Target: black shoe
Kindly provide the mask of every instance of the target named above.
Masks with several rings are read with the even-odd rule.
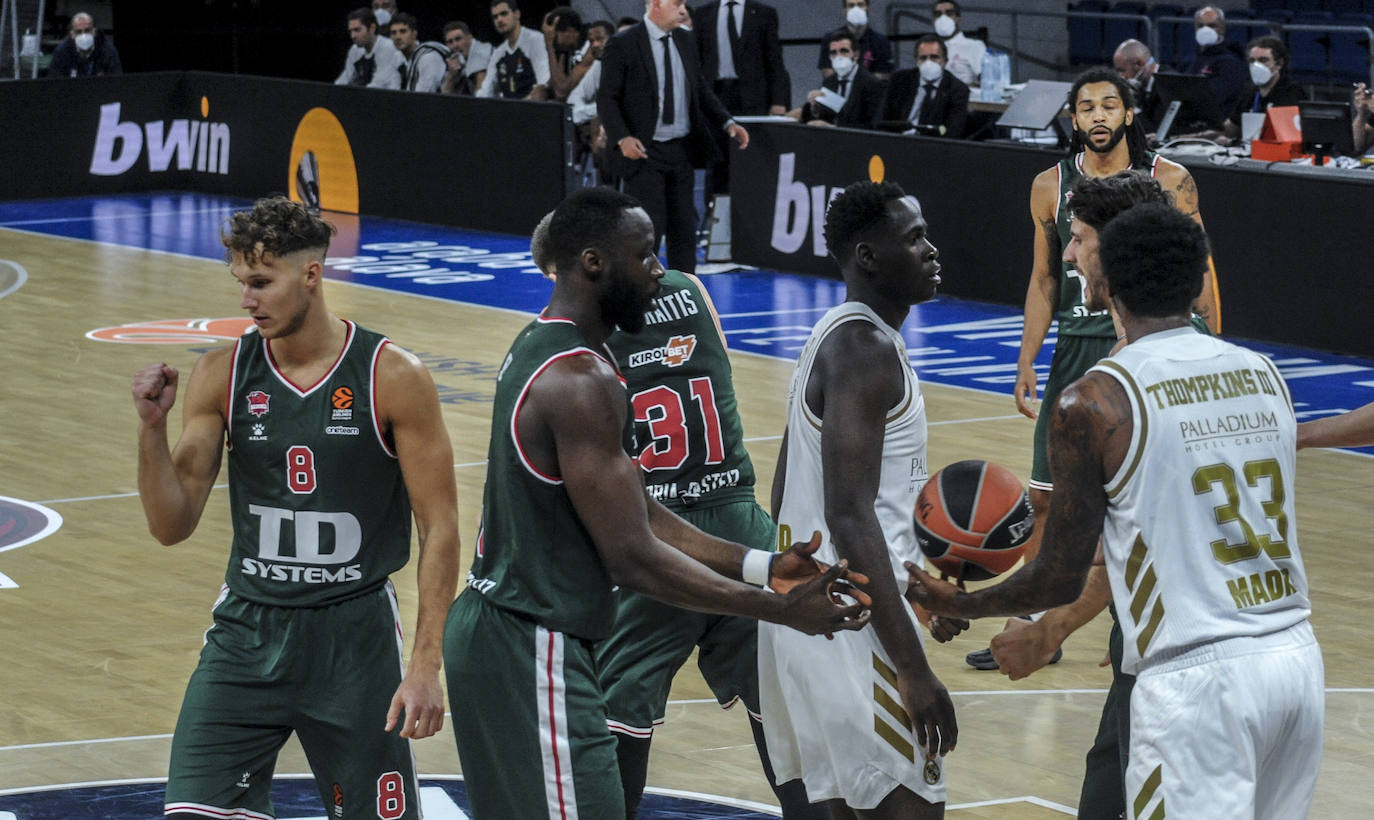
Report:
[[[965,660],[967,664],[975,669],[982,670],[995,670],[999,669],[999,665],[993,656],[990,648],[984,648],[967,654]]]
[[[989,647],[966,654],[965,662],[974,669],[987,671],[999,669],[999,665],[994,658]],[[1062,648],[1056,650],[1048,664],[1056,664],[1063,658]]]

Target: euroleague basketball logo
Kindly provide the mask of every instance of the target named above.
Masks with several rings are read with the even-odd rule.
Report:
[[[340,386],[334,390],[331,396],[332,413],[331,420],[352,420],[353,410],[354,394],[352,388],[345,386]]]

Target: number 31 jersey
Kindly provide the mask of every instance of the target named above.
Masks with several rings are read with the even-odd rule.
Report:
[[[1126,391],[1134,419],[1131,442],[1118,472],[1104,485],[1109,499],[1103,537],[1108,572],[1124,637],[1123,671],[1134,674],[1154,659],[1163,659],[1208,642],[1277,632],[1306,620],[1310,612],[1307,580],[1299,551],[1295,508],[1296,420],[1287,388],[1271,361],[1258,354],[1186,327],[1147,335],[1091,369],[1115,378]]]
[[[226,583],[235,593],[254,602],[282,606],[322,606],[357,596],[379,586],[409,559],[411,508],[395,452],[381,429],[375,410],[374,391],[377,362],[387,338],[346,321],[348,333],[341,355],[327,374],[311,387],[295,386],[278,370],[267,341],[254,331],[246,334],[236,343],[227,409],[230,494],[234,536]]]
[[[755,472],[745,447],[728,355],[709,302],[696,279],[670,269],[660,282],[660,293],[645,316],[645,329],[634,335],[617,330],[607,342],[627,383],[633,406],[638,456],[649,494],[671,509],[702,508],[754,497]]]

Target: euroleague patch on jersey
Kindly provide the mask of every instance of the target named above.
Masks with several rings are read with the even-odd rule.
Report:
[[[0,792],[0,818],[7,820],[72,820],[79,818],[143,818],[162,817],[165,780],[150,779],[107,783],[82,783]],[[705,820],[758,820],[777,817],[776,809],[752,802],[685,792],[658,793],[656,788],[645,792],[638,816],[644,820],[664,820],[687,817]],[[278,820],[334,820],[342,806],[330,806],[327,813],[313,780],[304,774],[274,777],[271,793]],[[429,820],[468,820],[470,813],[465,784],[459,776],[421,776],[419,795],[424,816]],[[332,796],[338,801],[344,798],[335,785]],[[386,816],[372,811],[358,815]]]
[[[340,386],[331,393],[332,420],[352,420],[354,392],[349,386]]]
[[[245,397],[247,408],[250,414],[256,417],[261,417],[269,412],[270,394],[259,390],[255,390],[248,393]]]
[[[685,336],[672,336],[664,346],[638,352],[630,355],[627,365],[631,368],[652,364],[660,363],[668,367],[679,367],[690,360],[697,344],[695,333]]]
[[[91,330],[85,334],[86,338],[96,341],[135,344],[193,345],[210,342],[235,341],[254,325],[251,317],[242,317],[153,320]]]

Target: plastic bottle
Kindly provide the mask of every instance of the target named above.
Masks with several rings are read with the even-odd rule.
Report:
[[[983,101],[1002,102],[1004,90],[1010,79],[1010,64],[1008,54],[999,50],[989,49],[984,58],[980,82],[980,96]]]

